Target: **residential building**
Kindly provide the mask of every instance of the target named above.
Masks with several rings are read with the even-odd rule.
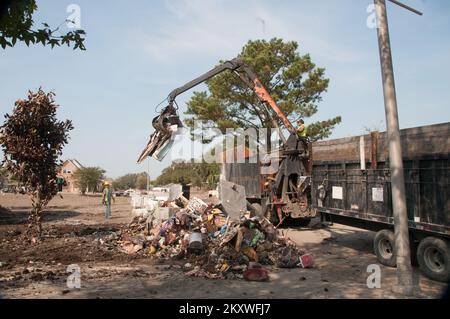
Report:
[[[74,159],[71,159],[64,161],[60,168],[60,170],[58,176],[63,177],[65,181],[65,184],[62,191],[68,193],[80,193],[81,191],[76,185],[76,184],[75,180],[73,176],[76,171],[82,168],[83,168],[83,166],[78,160]]]

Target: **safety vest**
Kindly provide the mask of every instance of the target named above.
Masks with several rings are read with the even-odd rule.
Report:
[[[104,198],[105,202],[109,205],[111,201],[112,192],[110,188],[108,187],[109,188],[105,188],[103,192],[104,194]]]
[[[298,137],[302,138],[306,138],[308,135],[308,128],[305,124],[304,126],[304,130],[302,132],[298,132],[297,131]]]

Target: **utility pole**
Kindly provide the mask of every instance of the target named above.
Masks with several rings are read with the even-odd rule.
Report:
[[[389,150],[389,159],[390,167],[393,209],[395,233],[395,247],[397,267],[397,274],[398,282],[394,289],[394,291],[407,296],[413,295],[413,280],[410,250],[407,208],[406,204],[402,152],[400,137],[396,93],[390,41],[386,5],[386,0],[374,0],[377,17],[377,27],[381,65],[385,108]],[[395,0],[389,0],[397,5],[421,15],[421,13]]]

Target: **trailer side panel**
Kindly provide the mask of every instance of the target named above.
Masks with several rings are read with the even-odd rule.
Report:
[[[356,137],[316,143],[313,147],[313,155],[314,161],[312,177],[312,193],[313,207],[320,212],[350,218],[345,220],[350,222],[359,219],[372,223],[379,223],[392,226],[393,220],[389,160],[386,152],[387,148],[386,133],[380,133],[374,143],[374,135],[368,135],[361,137]],[[450,138],[450,123],[404,130],[401,133],[404,150],[404,171],[409,224],[411,228],[420,231],[435,233],[446,236],[450,236],[450,182],[449,178],[450,164],[449,160]],[[376,167],[376,169],[366,169],[366,167]],[[365,159],[365,163],[360,163],[361,159]],[[371,162],[376,158],[377,163]],[[365,152],[362,157],[360,152]]]

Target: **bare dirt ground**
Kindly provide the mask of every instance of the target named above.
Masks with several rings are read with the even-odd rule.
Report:
[[[43,214],[45,239],[40,245],[28,245],[20,237],[25,228],[30,202],[25,195],[0,194],[0,205],[10,210],[0,212],[0,298],[174,298],[178,299],[203,298],[404,298],[391,290],[397,279],[395,269],[381,266],[381,289],[371,289],[367,288],[367,266],[378,262],[372,251],[373,232],[337,225],[322,229],[317,221],[309,228],[298,229],[286,228],[282,230],[293,240],[315,256],[316,264],[313,269],[284,269],[270,268],[270,282],[248,282],[241,280],[213,280],[186,277],[182,269],[183,261],[160,264],[145,258],[122,254],[110,243],[117,231],[132,219],[129,198],[117,198],[112,213],[112,219],[105,221],[100,197],[84,197],[77,195],[65,195],[54,199]],[[426,279],[415,269],[415,298],[439,298],[446,285]],[[67,287],[67,266],[76,263],[81,270],[81,289],[72,290]]]

